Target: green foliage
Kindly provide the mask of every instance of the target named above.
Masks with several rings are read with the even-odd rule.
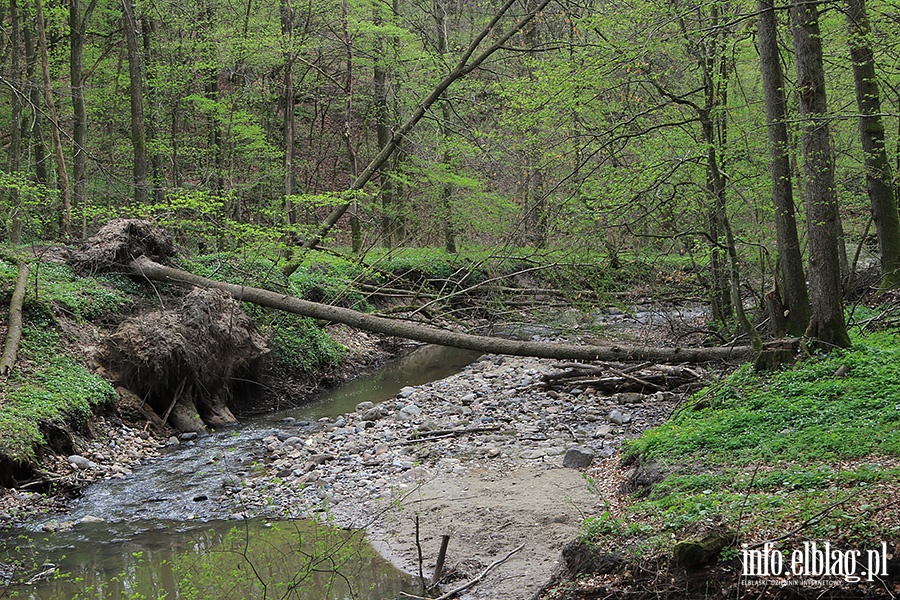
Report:
[[[615,535],[621,534],[625,527],[625,523],[619,519],[613,517],[609,511],[605,511],[598,517],[589,517],[582,522],[581,527],[581,537],[585,540],[592,540],[602,535],[608,534]]]
[[[675,460],[683,456],[703,453],[706,463],[727,462],[745,464],[761,458],[768,460],[811,460],[856,458],[870,454],[900,454],[900,405],[895,401],[900,395],[900,349],[894,336],[879,335],[861,339],[854,348],[803,361],[797,368],[770,374],[758,374],[747,365],[719,384],[705,390],[697,396],[698,405],[706,408],[681,410],[671,421],[649,432],[629,445],[628,452],[650,459],[665,457]],[[832,377],[833,372],[842,365],[849,367],[848,377]]]
[[[277,372],[284,376],[301,373],[313,373],[318,369],[338,364],[345,354],[345,349],[334,341],[312,319],[298,315],[270,309],[249,303],[244,303],[243,308],[255,321],[261,332],[268,337]],[[347,289],[348,283],[339,274],[353,269],[349,264],[316,270],[301,267],[288,282],[276,264],[265,258],[250,254],[218,253],[197,258],[182,265],[190,271],[200,275],[240,285],[286,291],[294,295],[302,296],[304,292],[303,286],[308,284],[307,290],[317,285],[321,285],[335,292],[339,289]]]
[[[0,227],[8,232],[12,227],[13,218],[18,217],[21,221],[25,238],[36,238],[55,235],[56,231],[52,216],[46,209],[58,199],[58,192],[32,180],[22,171],[10,173],[0,168]]]
[[[625,455],[639,467],[653,461],[664,476],[643,499],[636,499],[619,518],[643,526],[618,533],[602,527],[592,529],[597,538],[624,534],[632,543],[662,548],[697,527],[724,525],[742,533],[800,528],[807,537],[865,543],[892,535],[890,524],[893,516],[885,516],[900,477],[895,458],[900,454],[900,386],[900,340],[895,333],[857,337],[855,347],[805,359],[794,368],[772,373],[757,373],[747,366],[697,394],[667,422],[627,444]],[[835,370],[843,364],[850,368],[846,377],[834,377]]]
[[[278,369],[286,373],[299,371],[303,373],[312,373],[324,367],[337,365],[345,355],[345,349],[331,339],[325,331],[309,318],[279,312],[262,319],[261,329],[269,332],[273,356]],[[261,323],[259,317],[256,323]]]
[[[136,293],[139,288],[130,280],[123,276],[111,274],[88,278],[77,277],[69,266],[61,263],[41,263],[31,270],[31,278],[37,280],[37,302],[46,302],[61,309],[79,321],[100,319],[121,313],[132,301],[128,294]]]
[[[113,402],[117,395],[107,381],[89,371],[65,351],[59,331],[50,316],[35,310],[28,310],[19,357],[24,366],[14,371],[0,395],[0,452],[13,460],[26,462],[34,459],[36,448],[45,442],[41,429],[43,424],[62,425],[66,420],[85,420],[96,405]]]

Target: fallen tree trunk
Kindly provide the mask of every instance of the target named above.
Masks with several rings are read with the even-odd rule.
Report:
[[[17,353],[23,330],[22,309],[27,283],[30,271],[29,265],[23,260],[17,260],[18,274],[10,305],[6,339],[3,354],[0,360],[0,376],[8,376],[16,361]]]
[[[177,284],[226,290],[236,299],[313,318],[341,323],[365,330],[428,343],[499,354],[568,360],[681,362],[746,361],[755,354],[750,346],[702,348],[677,348],[618,346],[597,346],[521,341],[446,331],[411,322],[388,319],[344,308],[316,303],[267,290],[212,280],[154,262],[143,255],[130,263],[131,270],[137,275],[152,280]]]

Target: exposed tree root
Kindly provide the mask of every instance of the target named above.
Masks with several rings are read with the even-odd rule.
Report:
[[[108,340],[106,361],[112,375],[129,389],[146,398],[154,409],[180,431],[201,431],[207,426],[216,428],[237,423],[227,404],[231,382],[236,378],[254,380],[259,359],[270,351],[251,320],[226,291],[196,289],[187,295],[179,309],[153,312],[126,320]]]

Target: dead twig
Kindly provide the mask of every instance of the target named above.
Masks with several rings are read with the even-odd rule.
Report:
[[[481,580],[492,570],[505,562],[515,554],[524,548],[525,544],[523,543],[508,553],[502,558],[495,561],[483,570],[479,575],[467,582],[451,590],[435,599],[436,600],[447,600],[477,584]]]
[[[398,443],[401,445],[407,445],[427,442],[450,438],[462,435],[496,431],[500,430],[501,426],[497,425],[495,426],[485,426],[444,430],[437,430],[429,432],[427,436],[416,438],[411,438]]]

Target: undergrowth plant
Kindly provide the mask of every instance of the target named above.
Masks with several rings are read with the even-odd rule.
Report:
[[[46,442],[42,429],[42,424],[61,426],[67,421],[74,420],[83,422],[97,405],[113,402],[117,395],[108,382],[79,363],[64,348],[61,334],[51,316],[30,306],[26,314],[22,345],[19,352],[20,368],[13,371],[0,394],[0,453],[17,462],[29,462],[35,459],[36,449]]]
[[[894,500],[900,486],[900,341],[896,334],[882,333],[856,337],[854,347],[804,359],[794,367],[776,372],[760,373],[747,366],[691,397],[670,420],[626,444],[623,460],[638,469],[661,472],[654,485],[637,489],[625,512],[614,517],[645,526],[620,529],[605,526],[613,520],[600,518],[585,523],[582,533],[593,541],[667,549],[675,542],[710,528],[728,528],[741,540],[755,541],[778,538],[787,534],[856,545],[871,544],[900,535],[900,513]]]

